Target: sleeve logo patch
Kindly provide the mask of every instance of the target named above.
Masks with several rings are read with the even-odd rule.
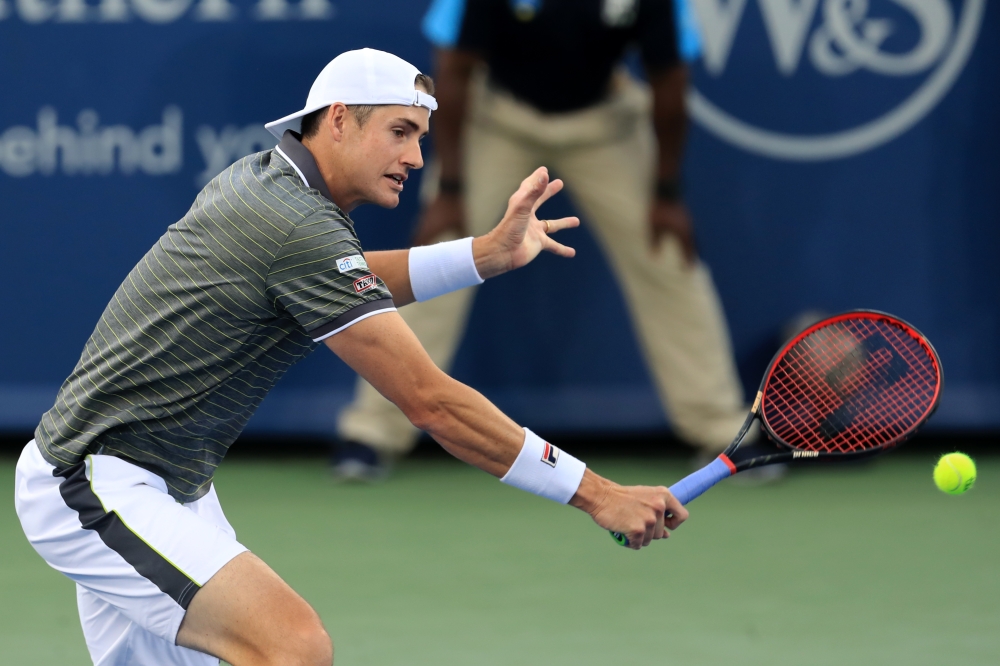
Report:
[[[370,274],[353,281],[354,291],[359,294],[366,292],[376,287],[377,287],[377,278],[374,274]]]
[[[338,272],[345,273],[356,270],[369,270],[369,267],[362,255],[353,255],[342,258],[337,261]]]
[[[556,447],[545,441],[545,444],[541,461],[546,464],[547,464],[555,469],[560,452],[560,450]]]

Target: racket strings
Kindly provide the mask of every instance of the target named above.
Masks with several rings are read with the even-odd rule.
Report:
[[[809,377],[815,402],[825,409],[826,415],[819,423],[818,432],[829,450],[844,451],[855,450],[866,443],[877,446],[900,436],[910,424],[904,415],[899,419],[899,405],[883,399],[899,396],[885,395],[882,400],[875,399],[871,386],[877,391],[903,379],[903,396],[913,396],[912,380],[908,378],[910,365],[886,349],[878,349],[866,359],[864,346],[856,346],[849,354],[854,366],[863,361],[853,374],[844,377],[843,373],[825,373],[825,382],[818,382],[815,377]],[[838,374],[842,380],[838,383],[830,379]],[[836,395],[831,397],[826,387],[832,388]],[[796,369],[801,373],[801,361]],[[838,439],[837,434],[845,435]]]
[[[940,378],[936,360],[919,335],[888,319],[861,315],[834,321],[811,332],[789,348],[776,363],[765,385],[762,417],[776,435],[794,448],[827,453],[848,453],[881,447],[898,440],[922,421],[933,407]]]

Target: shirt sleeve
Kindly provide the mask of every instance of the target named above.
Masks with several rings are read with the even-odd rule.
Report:
[[[675,0],[643,0],[640,6],[640,12],[637,22],[639,32],[638,39],[644,63],[648,69],[654,70],[667,68],[679,64],[678,41],[675,17]]]
[[[305,219],[293,229],[274,258],[267,277],[266,290],[276,309],[289,313],[309,336],[317,342],[331,336],[372,315],[396,310],[391,295],[383,282],[368,269],[360,244],[350,224],[331,211],[323,211]]]
[[[693,4],[694,0],[674,0],[674,14],[677,27],[678,50],[681,58],[688,63],[694,62],[701,56],[703,43],[698,19]]]
[[[425,37],[436,47],[446,49],[455,48],[463,20],[465,7],[465,0],[433,0],[422,21],[422,31]]]
[[[462,20],[457,42],[457,47],[464,50],[472,51],[484,56],[490,53],[493,40],[494,28],[497,19],[493,17],[496,10],[497,0],[466,0],[464,16]]]

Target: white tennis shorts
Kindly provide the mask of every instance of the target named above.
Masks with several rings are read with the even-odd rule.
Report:
[[[57,475],[32,440],[23,450],[16,468],[15,509],[28,540],[45,561],[77,584],[78,607],[87,647],[96,666],[204,666],[220,663],[216,658],[175,645],[176,636],[187,607],[197,591],[232,558],[245,551],[225,517],[214,488],[195,503],[180,504],[168,494],[163,478],[114,456],[94,455]]]

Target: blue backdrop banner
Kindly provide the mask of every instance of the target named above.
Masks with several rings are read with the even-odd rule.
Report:
[[[702,253],[712,268],[727,312],[744,382],[755,386],[783,324],[803,310],[883,309],[908,319],[936,342],[948,381],[935,425],[958,428],[1000,427],[1000,231],[997,224],[1000,138],[1000,59],[998,7],[983,0],[692,0],[702,35],[703,56],[693,64],[689,102],[692,124],[685,174]],[[7,285],[0,348],[0,430],[32,430],[73,366],[102,309],[126,273],[163,232],[187,210],[201,186],[238,157],[274,145],[262,124],[300,108],[315,75],[336,53],[365,46],[390,50],[428,72],[432,54],[419,29],[426,2],[394,0],[377,3],[322,0],[0,0],[0,274]],[[666,427],[613,279],[585,227],[564,235],[580,252],[572,262],[544,256],[534,266],[484,285],[453,374],[481,390],[519,421],[543,430],[646,430]],[[353,374],[322,348],[289,373],[249,425],[256,432],[328,434],[353,389]],[[405,246],[416,214],[415,180],[397,210],[359,209],[355,216],[363,243],[370,249]],[[619,304],[599,320],[586,309],[595,300]],[[572,202],[557,198],[548,217],[567,211]]]

